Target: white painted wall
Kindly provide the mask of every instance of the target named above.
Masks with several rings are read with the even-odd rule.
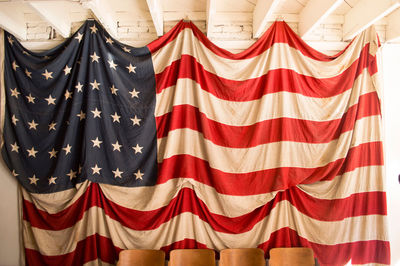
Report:
[[[18,204],[17,181],[10,173],[8,169],[5,165],[2,159],[0,159],[0,266],[10,266],[19,265],[20,250],[19,233],[19,218]]]
[[[399,182],[400,168],[400,45],[396,45],[392,44],[383,46],[383,71],[384,93],[384,102],[383,107],[385,125],[386,145],[386,179],[388,206],[388,212],[389,234],[391,245],[392,265],[400,266],[400,210],[399,206],[400,202],[400,186]]]

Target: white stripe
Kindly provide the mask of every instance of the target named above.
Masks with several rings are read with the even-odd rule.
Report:
[[[328,78],[336,76],[342,73],[349,68],[352,63],[357,60],[363,47],[369,42],[374,41],[362,37],[364,33],[357,37],[344,53],[334,60],[330,61],[323,61],[315,60],[303,55],[301,52],[285,43],[274,43],[269,49],[257,56],[249,59],[234,60],[221,57],[210,50],[194,36],[192,30],[187,28],[179,33],[177,37],[152,55],[154,69],[156,74],[160,73],[173,62],[181,58],[181,55],[192,55],[203,66],[205,70],[215,74],[223,78],[234,80],[244,80],[259,77],[271,70],[283,68],[293,70],[297,73],[318,78]]]
[[[189,178],[175,178],[169,180],[163,184],[157,185],[152,188],[120,188],[117,190],[114,186],[103,184],[101,186],[102,190],[107,199],[114,202],[120,206],[136,210],[147,211],[155,210],[168,205],[173,198],[184,188],[189,188],[193,190],[198,198],[204,202],[210,212],[228,217],[236,217],[248,213],[272,200],[275,196],[277,192],[265,193],[264,194],[240,196],[227,195],[218,193],[214,188]]]
[[[369,142],[381,141],[380,126],[380,116],[370,116],[356,121],[353,131],[343,132],[338,139],[333,140],[328,143],[307,143],[286,141],[263,144],[254,147],[246,148],[232,148],[217,145],[210,141],[204,138],[203,134],[191,129],[177,129],[169,132],[168,136],[163,138],[158,139],[158,161],[161,163],[164,159],[183,154],[190,155],[208,161],[211,167],[228,173],[246,173],[282,167],[296,167],[313,168],[323,166],[338,159],[345,158],[350,148]]]
[[[206,222],[191,213],[183,213],[175,217],[153,230],[138,231],[125,227],[105,214],[101,208],[95,207],[88,210],[80,221],[73,227],[63,230],[51,231],[30,227],[29,222],[24,222],[23,229],[25,247],[30,249],[39,250],[41,254],[51,256],[69,253],[75,250],[77,242],[96,233],[102,236],[111,238],[114,245],[123,249],[156,249],[186,238],[193,239],[212,248],[219,250],[227,248],[254,247],[267,241],[272,233],[279,229],[287,227],[297,231],[300,236],[312,242],[327,245],[332,245],[357,241],[380,240],[387,241],[387,234],[383,227],[386,217],[379,215],[360,216],[348,218],[338,221],[320,221],[309,217],[300,212],[287,201],[282,201],[275,206],[269,215],[259,222],[249,231],[238,234],[221,233],[216,231]]]
[[[196,192],[197,197],[205,203],[211,212],[229,217],[234,217],[242,215],[263,205],[273,199],[276,192],[267,193],[255,195],[239,196],[220,194],[212,187],[188,178],[173,178],[162,184],[153,186],[135,187],[124,187],[105,184],[98,184],[107,199],[123,207],[143,211],[151,211],[168,205],[173,198],[184,188],[189,188]],[[57,192],[50,194],[36,194],[30,193],[22,188],[24,199],[34,204],[37,209],[53,214],[62,211],[74,203],[80,196],[86,192],[87,188],[91,182],[86,180],[76,193],[77,195],[71,200],[70,192],[65,191]],[[52,198],[58,198],[68,202],[69,204],[60,205],[55,209]],[[50,197],[46,201],[46,195]],[[152,196],[157,194],[157,197]]]
[[[157,117],[171,112],[174,106],[183,105],[190,105],[198,108],[207,118],[223,124],[237,126],[248,126],[266,120],[280,118],[291,118],[315,121],[327,121],[341,118],[348,108],[358,103],[360,96],[375,91],[371,79],[366,69],[355,81],[353,88],[333,97],[325,98],[310,97],[295,93],[286,92],[284,91],[275,93],[267,94],[256,100],[241,102],[230,101],[221,99],[210,93],[202,89],[198,83],[190,79],[178,79],[176,85],[170,87],[157,94],[156,101],[155,116]]]
[[[337,176],[332,180],[328,181],[321,181],[310,184],[303,184],[297,185],[298,188],[316,199],[327,199],[325,200],[340,199],[350,197],[352,194],[359,193],[380,191],[381,192],[385,192],[385,187],[383,183],[384,177],[383,170],[384,172],[384,166],[367,166],[365,167],[361,167],[349,172],[344,173],[343,175]]]
[[[21,189],[23,198],[34,204],[37,209],[46,211],[51,214],[59,212],[69,207],[74,203],[85,193],[87,188],[91,182],[87,180],[83,182],[76,184],[76,188],[74,188],[58,192],[51,193],[45,194],[35,193],[31,193],[27,191],[23,188]]]

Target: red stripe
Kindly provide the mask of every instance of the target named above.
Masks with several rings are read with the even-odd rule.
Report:
[[[65,210],[70,214],[66,216],[64,211],[54,214],[49,214],[41,210],[37,210],[33,204],[27,201],[23,202],[23,208],[24,220],[30,222],[31,226],[47,230],[61,230],[72,226],[78,222],[86,211],[95,206],[101,207],[107,216],[119,222],[124,226],[136,230],[150,230],[155,229],[179,215],[186,212],[190,212],[209,224],[216,231],[233,234],[243,233],[250,230],[259,222],[269,215],[279,202],[288,201],[300,211],[311,218],[323,221],[336,221],[355,216],[366,215],[386,215],[385,209],[381,207],[386,205],[386,194],[382,192],[373,192],[357,193],[342,199],[327,200],[314,198],[296,187],[284,191],[278,192],[273,200],[247,214],[237,217],[227,217],[210,212],[205,203],[197,197],[196,193],[192,189],[184,188],[172,199],[168,205],[155,210],[147,211],[139,211],[120,206],[105,198],[97,184],[93,184],[81,198],[89,198],[93,201],[79,200]],[[63,219],[63,227],[59,224]],[[332,213],[331,209],[338,210]],[[136,216],[136,219],[129,219]]]
[[[199,111],[199,109],[190,105],[184,105],[174,106],[171,112],[156,118],[157,132],[157,138],[167,137],[169,132],[173,130],[187,128],[198,131],[203,134],[204,138],[218,145],[233,148],[248,148],[263,144],[282,141],[290,141],[312,143],[327,143],[335,139],[339,138],[341,134],[353,130],[356,121],[364,117],[376,115],[380,115],[380,104],[377,92],[373,92],[360,96],[358,104],[351,106],[341,119],[337,119],[328,121],[314,121],[290,118],[281,118],[266,120],[254,124],[250,126],[234,126],[223,124],[207,118],[205,114]],[[267,135],[265,132],[271,132]]]
[[[93,260],[98,259],[106,263],[115,264],[117,260],[118,255],[121,250],[120,248],[114,246],[111,239],[95,234],[96,235],[89,236],[83,240],[79,241],[74,251],[69,253],[55,256],[51,256],[43,255],[38,251],[26,248],[25,249],[25,261],[26,265],[38,266],[49,265],[69,265],[73,266],[78,265],[83,265],[83,264]]]
[[[317,259],[320,265],[345,265],[351,260],[352,264],[362,264],[373,263],[390,264],[390,246],[388,241],[373,240],[367,241],[359,241],[347,243],[343,243],[334,245],[325,245],[311,242],[304,238],[299,236],[297,232],[289,228],[283,228],[271,234],[271,235],[268,241],[259,245],[258,247],[264,250],[267,258],[269,258],[269,250],[275,247],[308,247],[312,248]],[[364,230],[361,227],[360,230]]]
[[[326,55],[319,52],[308,45],[284,22],[274,22],[268,29],[252,46],[241,52],[236,54],[230,52],[217,46],[213,43],[191,22],[187,22],[181,21],[167,33],[163,35],[163,36],[147,45],[147,46],[152,54],[161,49],[176,38],[184,29],[188,28],[192,30],[194,36],[210,50],[218,56],[235,60],[247,59],[255,57],[261,54],[271,47],[275,43],[286,43],[290,46],[300,51],[304,55],[313,59],[321,61],[329,61],[333,60],[343,53],[349,46],[337,55],[331,56]]]
[[[180,32],[187,28],[191,27],[189,23],[187,23],[182,20],[181,21],[177,23],[174,27],[162,36],[148,44],[147,46],[150,51],[152,54],[154,53],[165,46],[169,43],[171,42],[178,36]]]
[[[162,72],[155,75],[156,80],[157,94],[168,87],[176,85],[178,79],[187,78],[196,81],[202,89],[221,99],[232,101],[247,101],[259,99],[266,94],[274,93],[284,91],[301,94],[306,96],[322,98],[327,97],[332,97],[352,88],[354,81],[362,72],[368,66],[371,75],[377,72],[375,58],[369,54],[369,45],[366,45],[362,51],[359,58],[350,65],[347,69],[337,76],[328,78],[317,78],[301,74],[289,69],[279,69],[271,70],[259,77],[240,81],[227,79],[220,77],[213,73],[206,71],[202,65],[192,55],[182,55],[181,58],[173,62],[168,66]],[[316,90],[314,88],[324,88]]]
[[[161,250],[163,250],[166,254],[166,259],[169,260],[169,256],[171,251],[177,249],[208,249],[208,248],[205,244],[195,241],[197,240],[191,239],[186,238],[180,241],[177,241],[169,245],[162,247]]]
[[[188,155],[183,154],[174,156],[164,160],[159,165],[159,170],[158,183],[163,183],[173,178],[191,178],[204,184],[209,185],[216,189],[219,193],[233,195],[249,195],[260,194],[285,189],[300,184],[310,184],[318,181],[331,180],[337,176],[353,170],[360,167],[375,165],[383,165],[383,150],[381,142],[370,142],[351,148],[346,158],[342,158],[321,167],[312,168],[284,167],[246,173],[228,173],[212,168],[207,161]]]

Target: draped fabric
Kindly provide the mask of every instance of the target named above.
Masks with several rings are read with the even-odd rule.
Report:
[[[172,250],[178,248],[211,248],[217,251],[227,248],[260,247],[267,253],[272,247],[311,246],[320,265],[343,265],[350,260],[355,264],[390,264],[390,253],[386,227],[386,196],[384,188],[380,100],[378,94],[376,52],[380,43],[373,29],[368,29],[353,40],[345,50],[335,56],[326,56],[309,47],[283,22],[275,22],[253,46],[239,54],[233,54],[214,45],[191,23],[181,21],[167,34],[143,48],[135,49],[114,41],[95,21],[89,21],[64,44],[48,52],[37,54],[25,50],[13,36],[7,34],[5,41],[5,112],[3,158],[22,186],[23,209],[22,230],[26,260],[29,265],[61,264],[66,265],[115,263],[119,250],[136,248]]]

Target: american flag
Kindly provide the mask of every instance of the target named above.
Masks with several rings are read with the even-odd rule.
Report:
[[[386,198],[384,187],[380,101],[378,93],[376,53],[379,43],[374,29],[369,29],[354,39],[348,47],[336,56],[326,56],[309,47],[283,22],[275,22],[253,46],[241,53],[233,54],[214,45],[190,22],[181,22],[161,38],[142,48],[133,48],[115,41],[96,21],[88,21],[65,43],[50,51],[38,54],[25,50],[12,35],[5,34],[5,84],[6,96],[3,156],[11,171],[21,184],[23,212],[22,231],[27,265],[61,264],[66,265],[115,263],[121,249],[144,248],[170,250],[178,248],[210,248],[218,251],[225,248],[260,247],[267,253],[273,247],[307,246],[312,248],[320,264],[329,265],[378,263],[390,264],[390,254],[386,228]]]

